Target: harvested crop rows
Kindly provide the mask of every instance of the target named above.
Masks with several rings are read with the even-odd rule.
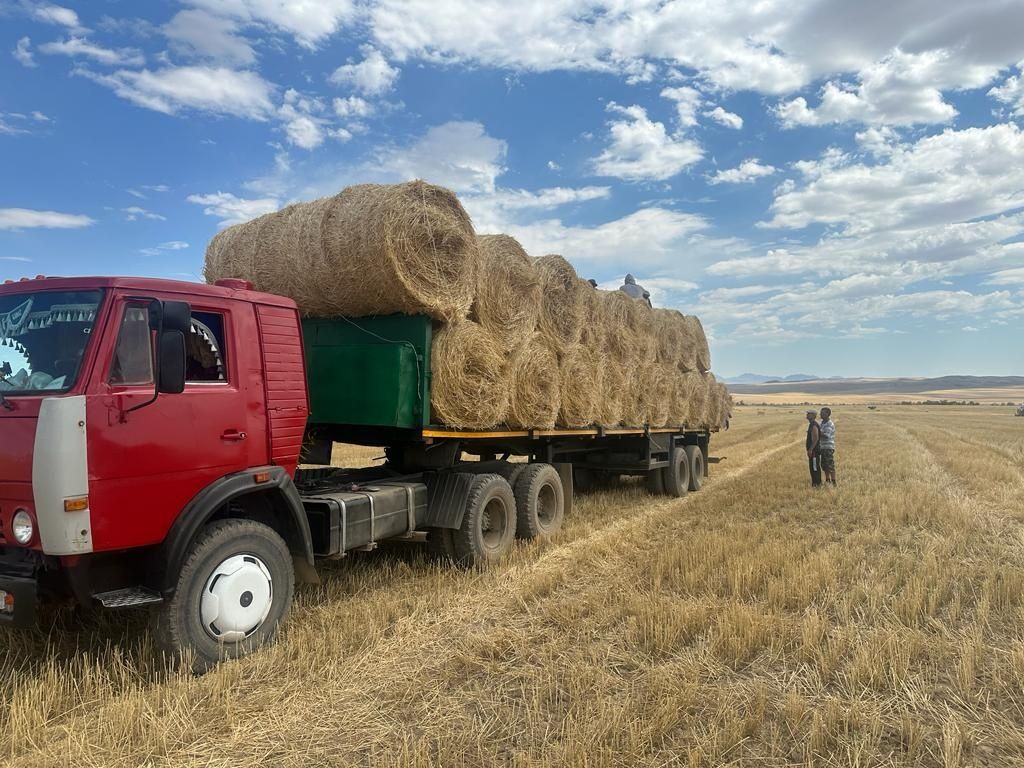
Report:
[[[334,564],[321,587],[304,590],[280,644],[200,678],[165,672],[145,638],[124,640],[128,619],[97,617],[76,632],[69,616],[59,614],[50,633],[6,634],[0,682],[4,697],[0,752],[17,765],[607,765],[1015,765],[1024,759],[1024,508],[1024,432],[1005,408],[839,410],[839,489],[813,492],[807,487],[800,409],[741,409],[731,430],[714,438],[711,454],[726,457],[703,490],[680,501],[651,497],[635,485],[582,498],[554,543],[519,546],[506,564],[486,572],[461,572],[431,564],[410,547],[396,547]]]

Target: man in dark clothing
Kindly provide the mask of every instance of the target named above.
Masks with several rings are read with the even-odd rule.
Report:
[[[652,306],[650,299],[650,293],[641,286],[637,284],[633,274],[627,274],[624,279],[624,283],[618,290],[625,293],[632,298],[644,300],[650,306]]]
[[[817,412],[813,410],[807,410],[806,415],[808,426],[806,437],[806,450],[809,462],[809,468],[812,487],[816,487],[821,486],[822,480],[819,451],[820,431],[817,421]]]
[[[831,409],[825,406],[821,411],[821,422],[819,426],[819,440],[820,466],[825,476],[825,482],[832,485],[836,485],[835,454],[835,425],[831,418]]]

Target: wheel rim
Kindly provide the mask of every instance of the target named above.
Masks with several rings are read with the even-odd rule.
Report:
[[[538,494],[537,513],[538,524],[541,528],[546,530],[550,528],[556,518],[558,513],[557,504],[557,495],[553,486],[549,483],[544,483],[541,487]]]
[[[273,594],[272,578],[268,568],[260,558],[250,554],[239,554],[227,558],[215,568],[205,584],[200,605],[200,619],[205,630],[213,639],[223,643],[238,642],[253,634],[265,621],[271,609]]]
[[[485,505],[481,519],[481,536],[484,546],[490,550],[500,550],[508,525],[505,503],[499,498],[493,498]]]

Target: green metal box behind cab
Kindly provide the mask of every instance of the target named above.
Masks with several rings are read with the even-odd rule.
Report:
[[[432,336],[432,321],[426,316],[391,315],[365,318],[308,318],[303,321],[303,329],[312,424],[349,425],[418,429],[427,425],[430,418],[430,356]]]

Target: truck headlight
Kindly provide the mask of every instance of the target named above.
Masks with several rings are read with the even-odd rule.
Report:
[[[18,543],[24,545],[30,542],[34,533],[34,527],[33,520],[29,513],[24,509],[18,509],[15,513],[12,520],[12,532],[15,539]]]

